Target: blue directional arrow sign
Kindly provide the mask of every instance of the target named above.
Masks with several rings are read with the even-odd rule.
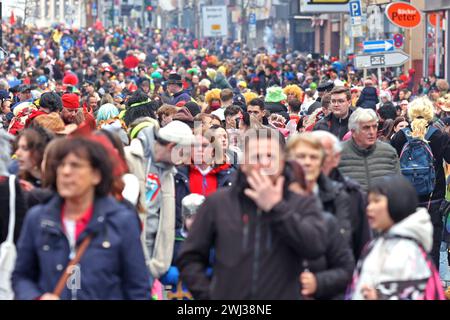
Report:
[[[365,41],[363,44],[363,51],[364,53],[368,53],[385,52],[394,51],[395,47],[394,46],[394,41],[392,40],[381,40],[377,41]]]

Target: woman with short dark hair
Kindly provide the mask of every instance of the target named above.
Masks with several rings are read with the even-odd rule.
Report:
[[[40,299],[45,300],[68,299],[150,299],[150,277],[146,267],[140,239],[140,227],[134,212],[118,202],[110,195],[113,183],[113,166],[108,152],[100,140],[107,137],[89,137],[87,138],[69,138],[63,143],[56,144],[53,151],[47,154],[46,163],[46,185],[58,193],[46,203],[33,207],[27,214],[17,248],[18,254],[15,268],[12,279],[16,299]],[[56,294],[55,287],[69,263],[77,254],[81,245],[90,238],[86,250],[74,272],[70,277],[72,286],[65,286],[60,295]]]
[[[419,202],[415,189],[409,181],[400,175],[375,178],[369,188],[368,197],[367,215],[371,228],[379,232],[379,236],[368,245],[361,256],[353,277],[353,282],[349,291],[349,298],[356,300],[443,300],[444,297],[438,273],[430,258],[427,254],[431,251],[433,240],[433,228],[429,213],[426,208],[418,208]]]

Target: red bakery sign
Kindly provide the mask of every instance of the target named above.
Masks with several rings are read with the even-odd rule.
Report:
[[[417,8],[410,4],[405,2],[396,2],[389,4],[386,8],[386,12],[385,10],[386,15],[391,22],[396,25],[403,28],[414,28],[418,26],[421,22],[422,18],[421,13]]]

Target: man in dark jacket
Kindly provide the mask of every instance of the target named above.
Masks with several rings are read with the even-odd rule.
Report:
[[[365,87],[362,91],[360,96],[356,104],[357,107],[368,108],[375,110],[376,110],[376,106],[379,102],[379,100],[377,90],[373,85],[373,81],[369,79],[365,81]]]
[[[322,145],[325,151],[325,158],[322,167],[322,173],[334,181],[341,183],[349,196],[349,205],[348,212],[351,228],[351,241],[353,254],[355,258],[355,261],[357,261],[365,245],[370,241],[372,237],[366,214],[366,195],[362,190],[360,185],[355,181],[347,177],[344,177],[338,168],[341,157],[342,148],[340,142],[337,137],[326,131],[314,131],[313,135],[320,139]]]
[[[182,79],[180,75],[175,73],[171,73],[168,78],[168,89],[167,87],[168,92],[172,95],[172,98],[170,102],[171,105],[178,105],[176,104],[183,101],[186,103],[190,101],[191,101],[191,97],[184,89],[183,91],[182,83]]]
[[[335,87],[331,92],[331,113],[325,117],[321,120],[315,125],[313,130],[324,130],[330,132],[335,135],[341,140],[348,131],[348,120],[352,112],[351,108],[351,93],[349,89],[344,87]]]
[[[178,261],[181,276],[195,299],[300,299],[300,284],[298,280],[302,259],[316,259],[325,252],[325,226],[319,214],[321,210],[314,197],[301,196],[290,191],[284,186],[284,178],[282,174],[284,167],[284,138],[276,131],[268,129],[251,130],[246,134],[245,161],[241,166],[237,180],[233,187],[219,191],[207,198],[204,204],[200,209],[187,239],[183,244]],[[212,279],[208,278],[205,272],[209,259],[210,248],[215,248],[215,260]]]

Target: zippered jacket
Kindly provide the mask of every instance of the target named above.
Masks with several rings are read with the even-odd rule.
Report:
[[[300,299],[300,286],[299,277],[302,259],[316,259],[325,253],[325,233],[326,227],[322,217],[320,204],[315,197],[302,196],[292,193],[285,187],[283,200],[269,212],[263,212],[256,207],[255,203],[244,195],[243,190],[248,187],[244,174],[239,171],[236,183],[230,188],[222,189],[207,198],[198,212],[187,239],[182,245],[177,264],[180,270],[182,279],[195,299]],[[212,278],[208,278],[205,271],[208,266],[210,249],[215,249],[215,258]]]

